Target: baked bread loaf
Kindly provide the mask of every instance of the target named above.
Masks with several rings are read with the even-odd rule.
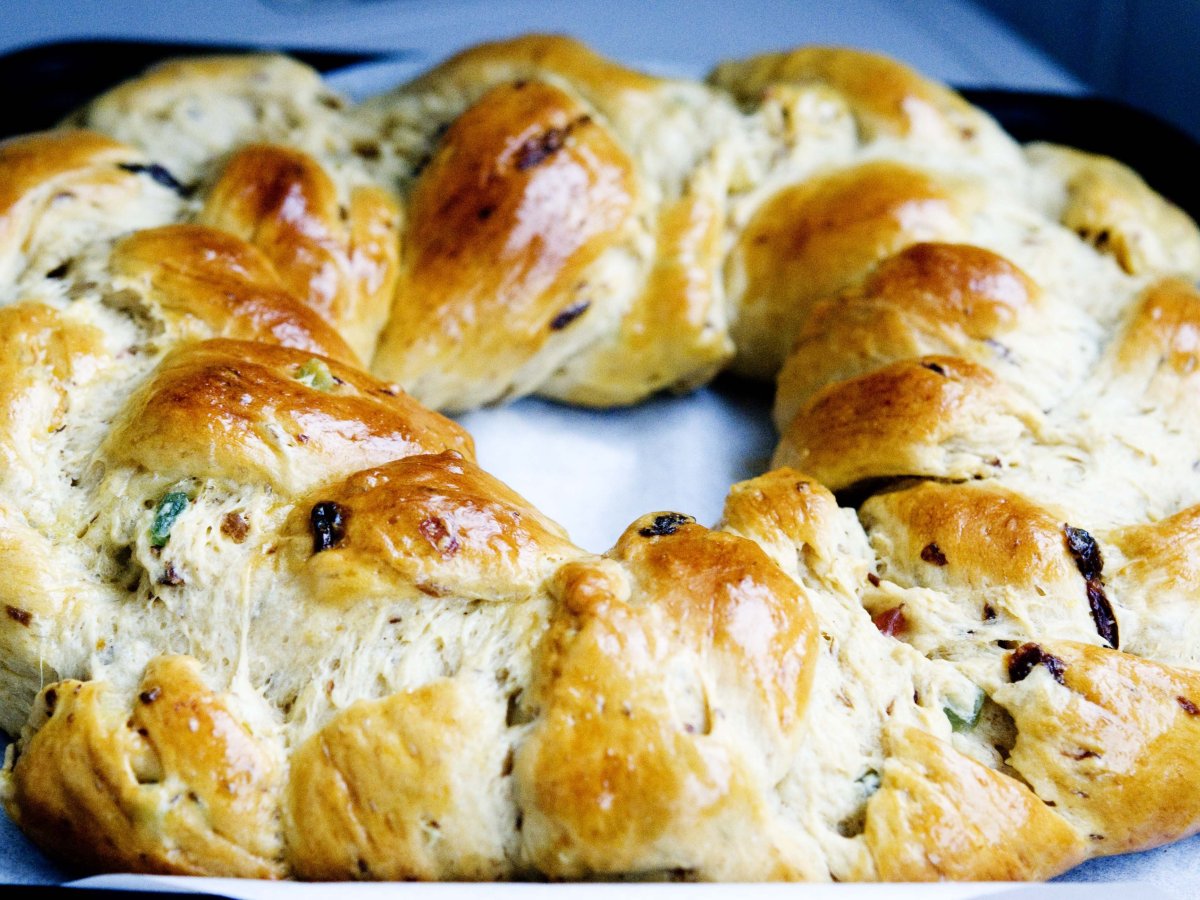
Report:
[[[352,108],[300,64],[274,56],[172,62],[95,100],[61,129],[0,144],[0,727],[14,736],[0,783],[9,815],[42,847],[90,869],[312,879],[603,878],[881,880],[1046,878],[1093,856],[1148,848],[1200,830],[1200,626],[1195,589],[1200,543],[1200,478],[1197,474],[1200,235],[1193,223],[1118,163],[1054,146],[1018,147],[984,113],[894,61],[850,50],[811,48],[720,65],[705,84],[650,77],[621,67],[564,38],[533,36],[470,49],[395,91]],[[646,514],[597,557],[475,464],[471,437],[441,414],[533,394],[595,406],[633,403],[660,389],[689,390],[725,368],[778,382],[776,468],[732,487],[719,528],[672,511]]]

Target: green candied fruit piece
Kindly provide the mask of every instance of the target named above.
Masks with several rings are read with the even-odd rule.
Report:
[[[977,690],[973,707],[969,713],[964,714],[950,706],[945,706],[943,710],[954,732],[959,733],[967,732],[975,728],[979,721],[984,703],[985,695],[982,690]]]
[[[881,784],[881,776],[877,770],[872,768],[867,770],[856,779],[856,783],[860,786],[864,795],[868,798],[878,791]]]
[[[340,381],[332,373],[326,363],[320,359],[312,358],[300,366],[296,372],[295,379],[307,387],[324,392],[331,392]]]
[[[171,530],[176,520],[186,508],[190,501],[188,495],[181,491],[172,491],[164,495],[155,508],[154,518],[150,531],[150,542],[152,547],[161,548],[165,546],[169,539]]]

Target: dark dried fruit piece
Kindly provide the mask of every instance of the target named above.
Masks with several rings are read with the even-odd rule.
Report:
[[[550,323],[549,328],[554,331],[562,330],[585,313],[590,307],[590,301],[581,301],[570,305],[558,313]]]
[[[561,128],[550,128],[541,134],[527,140],[518,151],[516,162],[517,169],[523,172],[539,164],[562,148],[568,131]]]
[[[159,578],[158,583],[165,586],[179,586],[185,584],[185,580],[176,569],[173,563],[168,562],[163,572]]]
[[[1101,577],[1103,566],[1103,559],[1098,545],[1090,533],[1081,528],[1076,528],[1068,524],[1063,527],[1064,537],[1068,551],[1072,556],[1081,575],[1088,580]]]
[[[144,164],[140,163],[121,163],[117,166],[124,171],[134,174],[145,174],[158,184],[175,192],[181,196],[187,197],[191,191],[175,178],[169,170],[157,163]]]
[[[1066,548],[1074,560],[1080,573],[1084,577],[1089,607],[1098,635],[1114,649],[1119,648],[1119,631],[1114,612],[1105,592],[1102,578],[1103,560],[1098,544],[1086,530],[1065,524],[1063,530]]]
[[[1047,670],[1058,683],[1065,686],[1065,677],[1066,665],[1061,659],[1045,652],[1039,645],[1032,643],[1025,643],[1010,655],[1008,663],[1008,669],[1010,680],[1015,683],[1024,680],[1033,670],[1037,665],[1044,665]]]
[[[936,543],[931,542],[924,547],[920,554],[921,559],[926,562],[940,567],[948,565],[948,560],[944,553]]]
[[[158,699],[162,692],[160,687],[156,686],[148,690],[144,691],[139,694],[139,698],[140,702],[147,705],[152,703]]]
[[[639,529],[639,535],[646,537],[667,536],[675,533],[681,525],[694,523],[694,517],[675,512],[670,512],[655,516],[653,525]]]
[[[220,528],[221,533],[236,543],[241,544],[245,539],[249,531],[249,524],[245,517],[236,512],[230,512],[223,517]]]
[[[1118,627],[1114,612],[1104,590],[1101,581],[1087,581],[1087,594],[1091,613],[1097,632],[1113,649],[1117,649],[1119,645],[1119,636]]]
[[[5,610],[8,617],[22,626],[28,627],[32,621],[32,614],[27,610],[14,606],[6,604]]]
[[[310,526],[313,536],[313,554],[331,549],[341,542],[345,535],[346,523],[349,517],[349,511],[334,501],[321,501],[314,505],[310,514]]]

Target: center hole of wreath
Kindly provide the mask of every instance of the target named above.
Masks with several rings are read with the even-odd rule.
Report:
[[[771,386],[720,380],[716,385],[682,397],[661,396],[630,408],[597,411],[575,408],[531,398],[503,407],[475,411],[458,418],[475,438],[480,466],[529,500],[539,510],[567,528],[575,543],[598,554],[609,549],[623,530],[637,517],[648,512],[669,510],[690,514],[703,524],[712,525],[719,519],[730,484],[765,472],[777,439],[770,420]]]

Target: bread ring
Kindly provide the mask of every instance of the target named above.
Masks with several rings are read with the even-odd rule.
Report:
[[[298,62],[267,55],[171,62],[93,101],[61,129],[0,143],[0,727],[15,737],[0,777],[8,815],[45,850],[95,870],[322,879],[1046,879],[1090,857],[1150,848],[1200,830],[1200,653],[1197,359],[1200,354],[1200,230],[1119,163],[1059,147],[1019,147],[982,112],[897,62],[857,51],[815,47],[720,65],[705,84],[633,72],[566,38],[537,35],[471,48],[392,92],[351,107]],[[699,386],[724,369],[777,381],[775,467],[731,488],[721,523],[711,529],[676,511],[648,512],[598,557],[478,465],[467,432],[441,415],[533,394],[601,408]]]

